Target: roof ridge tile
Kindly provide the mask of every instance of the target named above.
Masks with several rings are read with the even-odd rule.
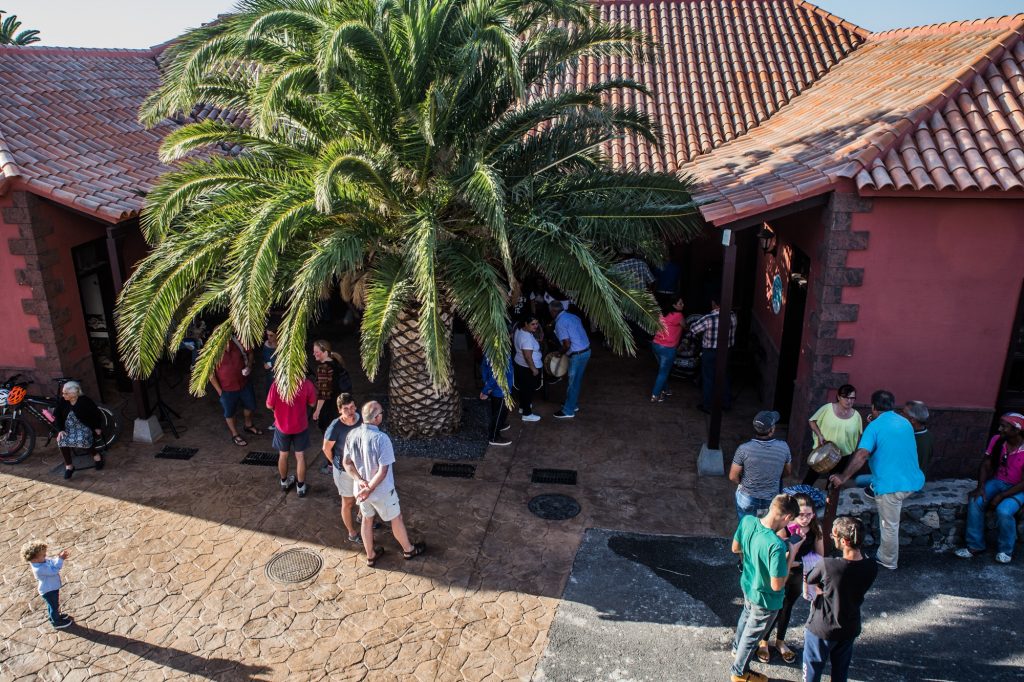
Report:
[[[961,33],[967,31],[979,31],[1005,28],[1019,31],[1024,30],[1024,13],[968,20],[962,20],[891,29],[885,31],[869,33],[866,38],[870,42],[897,39],[910,36],[919,36],[931,34],[946,34]]]

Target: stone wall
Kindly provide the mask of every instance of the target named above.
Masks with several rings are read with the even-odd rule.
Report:
[[[977,487],[977,481],[962,479],[950,479],[927,483],[923,490],[904,501],[901,514],[900,546],[921,546],[942,549],[963,546],[966,520],[966,507],[967,495]],[[864,523],[866,530],[866,545],[872,546],[877,545],[879,537],[877,508],[874,502],[863,495],[863,488],[848,488],[841,493],[837,514],[857,517]],[[1018,542],[1024,537],[1024,518],[1018,518]]]

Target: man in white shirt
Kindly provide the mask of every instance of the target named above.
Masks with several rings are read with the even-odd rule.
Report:
[[[373,567],[384,549],[374,545],[373,531],[374,517],[379,515],[381,521],[391,523],[392,533],[403,549],[403,557],[407,560],[422,554],[426,548],[425,542],[410,542],[402,517],[394,481],[393,468],[395,461],[394,451],[390,438],[378,428],[383,420],[383,408],[377,401],[370,401],[362,407],[363,424],[351,432],[346,439],[343,461],[344,468],[355,481],[355,496],[362,514],[361,534],[366,554],[366,566]]]

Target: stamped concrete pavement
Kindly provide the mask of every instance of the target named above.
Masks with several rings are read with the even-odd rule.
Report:
[[[696,479],[695,460],[704,432],[704,417],[691,407],[698,397],[693,387],[676,387],[677,396],[658,406],[647,402],[654,369],[651,358],[620,359],[598,349],[587,372],[579,417],[568,422],[551,419],[564,387],[550,387],[551,402],[540,403],[541,422],[527,425],[513,418],[512,448],[489,448],[471,480],[431,477],[431,460],[401,458],[395,470],[407,526],[430,545],[424,558],[403,562],[395,542],[381,534],[388,552],[375,570],[365,567],[360,550],[348,543],[338,517],[338,499],[329,478],[311,469],[312,494],[304,499],[278,491],[275,468],[238,465],[246,450],[270,450],[270,436],[253,437],[249,449],[231,446],[213,398],[195,399],[165,389],[165,396],[183,415],[180,441],[169,437],[156,446],[120,443],[111,451],[104,471],[79,471],[69,482],[61,479],[57,449],[41,447],[24,464],[0,469],[2,584],[0,591],[0,680],[294,679],[299,680],[506,680],[531,678],[547,644],[550,625],[585,528],[598,527],[655,533],[727,534],[731,493],[724,479]],[[22,542],[37,537],[72,552],[63,572],[62,605],[77,620],[74,628],[56,633],[49,627],[30,572],[17,554]],[[316,579],[294,586],[270,582],[263,570],[273,554],[295,546],[314,549],[325,562]],[[533,495],[566,491],[580,501],[582,514],[566,522],[541,521],[526,510]],[[742,394],[724,426],[732,445],[746,437],[748,420],[758,406],[750,393]],[[576,468],[580,480],[576,487],[530,484],[533,467]],[[200,448],[188,462],[153,458],[163,444]],[[355,387],[360,398],[384,391],[363,379]],[[461,381],[472,396],[472,379]]]

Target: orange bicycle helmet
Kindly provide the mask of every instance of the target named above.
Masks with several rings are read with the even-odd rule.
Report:
[[[14,386],[9,390],[7,398],[7,404],[11,406],[17,405],[23,401],[26,395],[26,391],[24,387],[20,386]]]

